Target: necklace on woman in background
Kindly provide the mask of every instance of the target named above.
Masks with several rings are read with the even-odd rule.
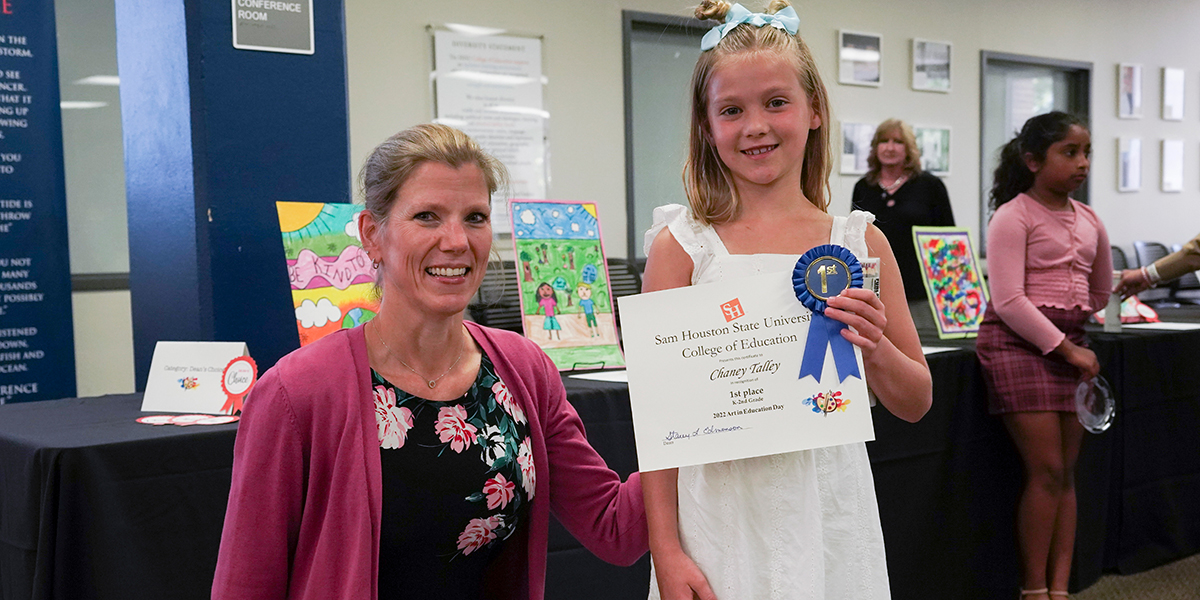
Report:
[[[906,182],[907,178],[905,175],[901,175],[889,185],[884,186],[881,179],[880,184],[883,190],[882,197],[888,199],[886,206],[892,208],[895,204],[895,198],[890,196]]]

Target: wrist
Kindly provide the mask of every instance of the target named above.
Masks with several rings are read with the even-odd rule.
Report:
[[[1153,263],[1142,268],[1145,276],[1150,285],[1156,285],[1161,282],[1162,279],[1155,265]]]

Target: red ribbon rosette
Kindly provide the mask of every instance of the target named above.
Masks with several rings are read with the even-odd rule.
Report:
[[[231,415],[241,413],[244,398],[257,380],[257,365],[250,356],[241,356],[230,361],[223,371],[221,378],[222,391],[227,395],[227,400],[221,409],[222,413]]]

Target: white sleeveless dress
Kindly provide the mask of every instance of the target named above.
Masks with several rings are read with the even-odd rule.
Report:
[[[684,551],[699,565],[719,600],[888,600],[890,595],[882,533],[868,456],[863,442],[840,446],[681,468],[678,481],[679,534]],[[655,208],[653,225],[644,238],[647,255],[653,238],[666,226],[693,261],[692,285],[719,281],[729,273],[737,276],[791,270],[799,256],[775,254],[730,255],[712,227],[695,222],[686,206],[669,205]],[[855,211],[848,217],[835,217],[829,242],[846,247],[858,256],[868,256],[864,233],[874,218],[869,212]],[[652,569],[649,599],[660,598]]]

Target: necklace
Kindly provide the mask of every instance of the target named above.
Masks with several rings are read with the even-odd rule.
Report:
[[[384,346],[388,353],[417,376],[426,381],[429,388],[433,389],[441,379],[445,377],[459,362],[463,354],[465,348],[465,344],[460,343],[460,348],[457,357],[447,370],[436,378],[432,379],[428,379],[400,358],[390,347],[382,336],[376,331],[376,336]]]
[[[882,194],[882,198],[888,198],[888,201],[885,206],[891,207],[895,205],[895,198],[889,198],[891,194],[906,182],[907,177],[902,175],[896,179],[893,183],[887,186],[883,186],[881,180],[881,186],[883,190]]]

